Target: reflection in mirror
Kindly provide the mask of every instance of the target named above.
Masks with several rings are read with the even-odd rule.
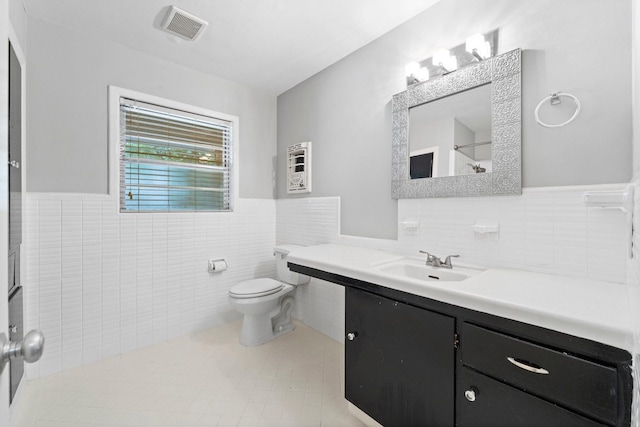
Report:
[[[410,108],[409,145],[409,175],[412,179],[461,175],[491,172],[491,84],[487,84],[461,92],[427,103]]]

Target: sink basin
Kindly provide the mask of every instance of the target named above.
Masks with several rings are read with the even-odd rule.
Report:
[[[420,260],[408,258],[404,258],[399,260],[389,262],[373,267],[380,272],[398,277],[428,281],[439,281],[443,282],[450,281],[462,281],[485,270],[479,268],[459,267],[454,266],[453,269],[439,268],[425,265],[424,260]]]

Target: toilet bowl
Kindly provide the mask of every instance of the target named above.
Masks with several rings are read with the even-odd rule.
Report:
[[[293,330],[294,326],[291,320],[291,316],[294,306],[294,299],[295,287],[309,282],[309,277],[290,271],[287,266],[286,256],[299,245],[279,245],[274,248],[278,281],[270,278],[259,278],[241,282],[233,286],[229,291],[229,301],[232,307],[244,315],[240,337],[240,343],[246,346],[254,346],[262,344]]]

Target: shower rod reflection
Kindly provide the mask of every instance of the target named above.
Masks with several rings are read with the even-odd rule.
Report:
[[[488,145],[492,143],[491,141],[488,141],[484,142],[474,143],[462,145],[454,145],[454,150],[457,150],[461,148],[472,147],[486,145]]]

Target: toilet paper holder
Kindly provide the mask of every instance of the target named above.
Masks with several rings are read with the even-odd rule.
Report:
[[[225,258],[221,258],[215,259],[209,259],[208,262],[208,272],[211,273],[216,273],[221,272],[227,270],[228,266]]]

